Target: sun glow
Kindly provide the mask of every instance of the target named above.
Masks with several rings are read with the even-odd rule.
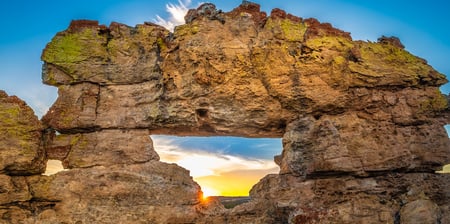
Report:
[[[209,187],[203,186],[202,185],[201,189],[203,193],[203,199],[206,199],[211,196],[215,196],[220,195],[220,192],[216,191],[216,190]]]
[[[448,164],[442,167],[444,168],[440,171],[436,171],[436,173],[450,173],[450,164]]]
[[[279,168],[272,160],[266,159],[261,159],[249,158],[227,154],[222,151],[218,150],[218,152],[201,150],[185,149],[173,141],[166,137],[152,136],[154,147],[157,152],[160,156],[160,160],[164,162],[175,163],[189,170],[192,177],[201,187],[203,194],[203,200],[210,196],[248,196],[251,188],[263,177],[270,173],[279,173]],[[258,147],[263,147],[263,144],[258,144]],[[244,147],[250,147],[249,144]]]

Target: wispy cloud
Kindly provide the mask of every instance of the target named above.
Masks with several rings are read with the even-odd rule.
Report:
[[[214,189],[222,195],[247,195],[251,187],[261,178],[270,173],[277,173],[279,168],[274,162],[270,160],[245,158],[233,155],[227,155],[220,152],[214,152],[202,150],[190,149],[185,149],[169,137],[152,136],[154,147],[163,162],[175,163],[189,170],[192,177],[205,189]]]
[[[170,3],[166,4],[166,11],[170,14],[169,18],[163,18],[160,16],[158,14],[154,22],[166,28],[171,31],[173,31],[176,25],[177,26],[185,23],[184,17],[188,11],[190,6],[191,6],[191,0],[179,0],[177,4]]]
[[[263,170],[275,168],[277,167],[273,161],[260,159],[252,159],[236,156],[223,154],[220,152],[214,152],[192,149],[186,149],[178,145],[168,137],[152,136],[155,149],[160,156],[162,161],[173,163],[175,163],[190,170],[193,177],[196,177],[212,175],[219,175],[223,173],[232,172],[238,170]]]

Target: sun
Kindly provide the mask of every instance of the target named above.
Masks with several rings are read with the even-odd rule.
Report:
[[[216,190],[209,187],[206,187],[202,186],[201,189],[203,193],[203,199],[206,199],[211,196],[216,196],[221,195],[219,194],[221,193]]]

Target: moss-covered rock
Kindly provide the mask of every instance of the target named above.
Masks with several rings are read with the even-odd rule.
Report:
[[[358,61],[349,61],[349,68],[353,77],[353,85],[358,86],[413,86],[415,87],[423,85],[439,86],[447,82],[445,76],[436,71],[422,59],[413,55],[405,50],[394,45],[389,44],[357,41],[356,44],[357,51],[360,53]]]
[[[272,18],[268,18],[265,25],[265,29],[267,29],[271,30],[274,34],[274,36],[280,39],[283,39],[287,41],[296,41],[300,42],[304,40],[305,33],[307,29],[307,26],[301,21],[294,21],[290,19],[286,18],[284,19]]]
[[[109,28],[101,25],[94,21],[90,21],[88,26],[83,26],[77,27],[77,24],[85,21],[73,21],[68,29],[57,34],[47,46],[40,58],[44,61],[43,78],[44,83],[57,86],[82,82],[89,82],[103,84],[111,84],[138,83],[154,79],[162,75],[159,68],[160,52],[163,47],[161,40],[168,36],[168,31],[161,27],[154,24],[145,24],[132,27],[117,23],[112,23]]]
[[[31,108],[27,106],[25,102],[14,96],[9,96],[4,92],[0,90],[0,173],[4,173],[18,175],[25,175],[42,173],[45,168],[44,159],[44,153],[41,144],[41,136],[42,126]]]

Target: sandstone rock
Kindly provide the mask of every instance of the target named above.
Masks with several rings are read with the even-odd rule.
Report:
[[[108,29],[104,26],[99,26],[97,21],[72,21],[68,30],[58,33],[54,38],[47,46],[42,56],[42,60],[49,62],[44,66],[43,79],[44,82],[51,85],[56,85],[76,83],[87,81],[95,83],[104,84],[138,83],[158,78],[161,74],[159,66],[160,55],[158,55],[159,45],[164,45],[164,38],[168,35],[168,31],[161,27],[149,24],[139,25],[133,28],[119,23],[112,23]]]
[[[49,159],[55,159],[63,161],[64,168],[78,168],[98,166],[108,166],[120,164],[133,164],[144,163],[153,160],[159,160],[159,157],[155,151],[147,130],[103,130],[98,132],[69,135],[60,135],[56,136],[52,143],[47,146],[47,154]]]
[[[6,204],[14,204],[12,203],[26,201],[31,199],[31,195],[28,188],[27,182],[25,177],[13,177],[5,175],[0,175],[0,206]]]
[[[59,97],[42,119],[43,123],[52,127],[62,127],[58,129],[63,131],[67,127],[77,127],[78,130],[89,129],[94,129],[95,127],[96,112],[97,108],[97,103],[99,96],[99,86],[91,83],[82,83],[78,85],[68,86],[61,86],[58,89],[58,95],[63,97]],[[60,117],[65,119],[51,119],[52,116]]]
[[[404,45],[403,45],[398,37],[390,36],[392,37],[381,36],[383,37],[378,38],[378,42],[381,43],[386,44],[390,44],[392,45],[400,48],[403,49],[405,48]]]
[[[426,61],[407,52],[397,38],[381,37],[377,43],[352,40],[350,34],[313,19],[302,19],[275,8],[268,17],[257,4],[245,1],[231,12],[222,12],[209,2],[190,12],[186,16],[187,24],[176,27],[173,34],[158,25],[148,23],[131,27],[116,23],[106,27],[94,21],[73,21],[67,30],[57,34],[42,53],[44,83],[59,87],[59,97],[42,120],[45,131],[28,108],[17,99],[0,92],[0,144],[5,147],[0,155],[0,221],[12,223],[400,223],[423,222],[450,223],[450,207],[449,176],[433,173],[450,162],[450,141],[443,127],[450,122],[449,98],[439,93],[439,86],[447,82],[445,76],[434,70]],[[185,170],[173,164],[162,163],[153,149],[149,134],[198,135],[233,135],[251,137],[283,137],[283,153],[274,159],[281,169],[280,174],[266,176],[250,191],[251,201],[228,210],[216,202],[201,202],[201,190]],[[51,176],[28,176],[41,173],[45,158],[62,160],[68,170]]]
[[[427,223],[431,224],[440,223],[440,209],[435,203],[430,200],[421,199],[409,203],[402,207],[400,214],[401,219],[401,223],[410,224],[420,223],[423,224],[427,224]]]
[[[390,122],[369,120],[359,117],[355,114],[344,114],[337,116],[323,116],[317,120],[312,117],[305,117],[289,125],[283,138],[283,152],[281,164],[281,173],[290,173],[308,176],[337,174],[348,173],[352,175],[370,175],[377,172],[393,170],[406,170],[432,172],[439,169],[448,161],[450,145],[445,131],[442,126],[426,124],[406,127],[398,126]],[[436,134],[429,136],[429,130],[434,130]]]
[[[139,83],[124,80],[131,78],[128,67],[139,67],[141,63],[127,60],[128,56],[118,55],[116,61],[108,61],[107,68],[114,73],[109,81],[98,80],[98,75],[104,76],[105,69],[98,70],[95,59],[89,64],[89,58],[81,62],[67,60],[59,64],[52,59],[53,53],[65,49],[59,40],[72,35],[83,35],[82,30],[75,34],[70,29],[57,35],[44,52],[42,57],[47,67],[55,65],[62,71],[76,68],[81,71],[65,72],[74,77],[68,81],[60,80],[48,83],[58,86],[62,93],[50,113],[45,117],[44,121],[61,132],[69,132],[73,129],[86,128],[132,128],[136,126],[152,129],[156,132],[175,132],[179,134],[230,135],[281,137],[286,124],[296,119],[297,114],[341,113],[354,107],[365,108],[373,106],[371,102],[361,101],[355,104],[355,96],[349,93],[361,89],[381,87],[400,97],[397,91],[410,88],[417,92],[436,92],[421,98],[423,105],[430,101],[430,111],[440,111],[447,108],[437,87],[446,82],[444,76],[433,69],[423,60],[398,47],[389,44],[352,41],[349,35],[328,25],[283,14],[280,10],[274,11],[273,15],[256,22],[253,18],[259,14],[259,8],[244,5],[229,13],[218,13],[224,16],[226,23],[207,17],[215,10],[199,13],[190,23],[177,27],[172,35],[148,32],[149,38],[143,39],[137,34],[113,37],[110,41],[135,42],[139,45],[155,45],[161,73],[138,73],[148,76],[136,79]],[[88,113],[94,111],[90,107],[97,108],[95,115],[75,117],[66,114],[70,111]],[[88,43],[75,43],[86,48],[91,44],[102,46],[98,51],[107,52],[108,46],[96,44],[96,40]],[[406,106],[412,113],[402,115],[415,116],[419,110],[418,105]],[[81,99],[98,103],[92,106],[80,103]],[[90,93],[81,94],[86,85],[92,85]],[[84,71],[101,71],[89,76],[84,75]],[[114,25],[103,32],[112,32],[118,28]],[[153,30],[163,29],[154,26],[141,25]],[[44,78],[54,73],[44,71]],[[402,121],[403,117],[398,117],[399,122],[416,122],[412,121]],[[75,84],[66,87],[60,83]],[[132,54],[133,59],[141,56]],[[91,83],[83,85],[82,80]],[[122,102],[117,99],[128,99]],[[153,48],[145,51],[153,52]]]
[[[45,168],[45,161],[44,152],[40,141],[43,128],[37,117],[32,110],[25,102],[14,96],[9,96],[4,92],[0,90],[0,174],[17,175],[26,175],[43,173]]]
[[[53,201],[52,205],[42,210],[38,211],[35,217],[38,223],[69,222],[96,223],[186,223],[180,221],[192,222],[195,217],[195,205],[200,203],[199,187],[191,178],[188,171],[176,165],[153,161],[147,163],[131,165],[99,166],[81,169],[73,169],[50,176],[35,176],[29,178],[32,195],[38,201]]]
[[[244,204],[239,207],[235,208],[236,212],[246,210],[259,211],[253,207],[261,208],[265,211],[277,211],[282,213],[283,223],[401,223],[408,218],[421,218],[425,218],[428,214],[410,213],[422,209],[430,214],[437,215],[436,204],[442,206],[448,204],[450,190],[441,188],[449,181],[450,176],[434,174],[401,174],[387,173],[379,176],[366,178],[344,177],[330,177],[306,180],[289,174],[281,175],[269,175],[254,186],[250,193],[254,204]],[[400,208],[406,197],[411,194],[408,190],[412,186],[418,186],[416,190],[427,196],[427,201],[412,197],[411,206],[403,207],[402,211],[408,210],[408,215],[404,219],[398,216]],[[267,214],[257,212],[251,215],[263,219]],[[435,219],[445,224],[449,219]],[[449,214],[448,210],[440,210],[444,213],[443,217]],[[266,219],[272,218],[271,224],[274,217],[266,217]]]

